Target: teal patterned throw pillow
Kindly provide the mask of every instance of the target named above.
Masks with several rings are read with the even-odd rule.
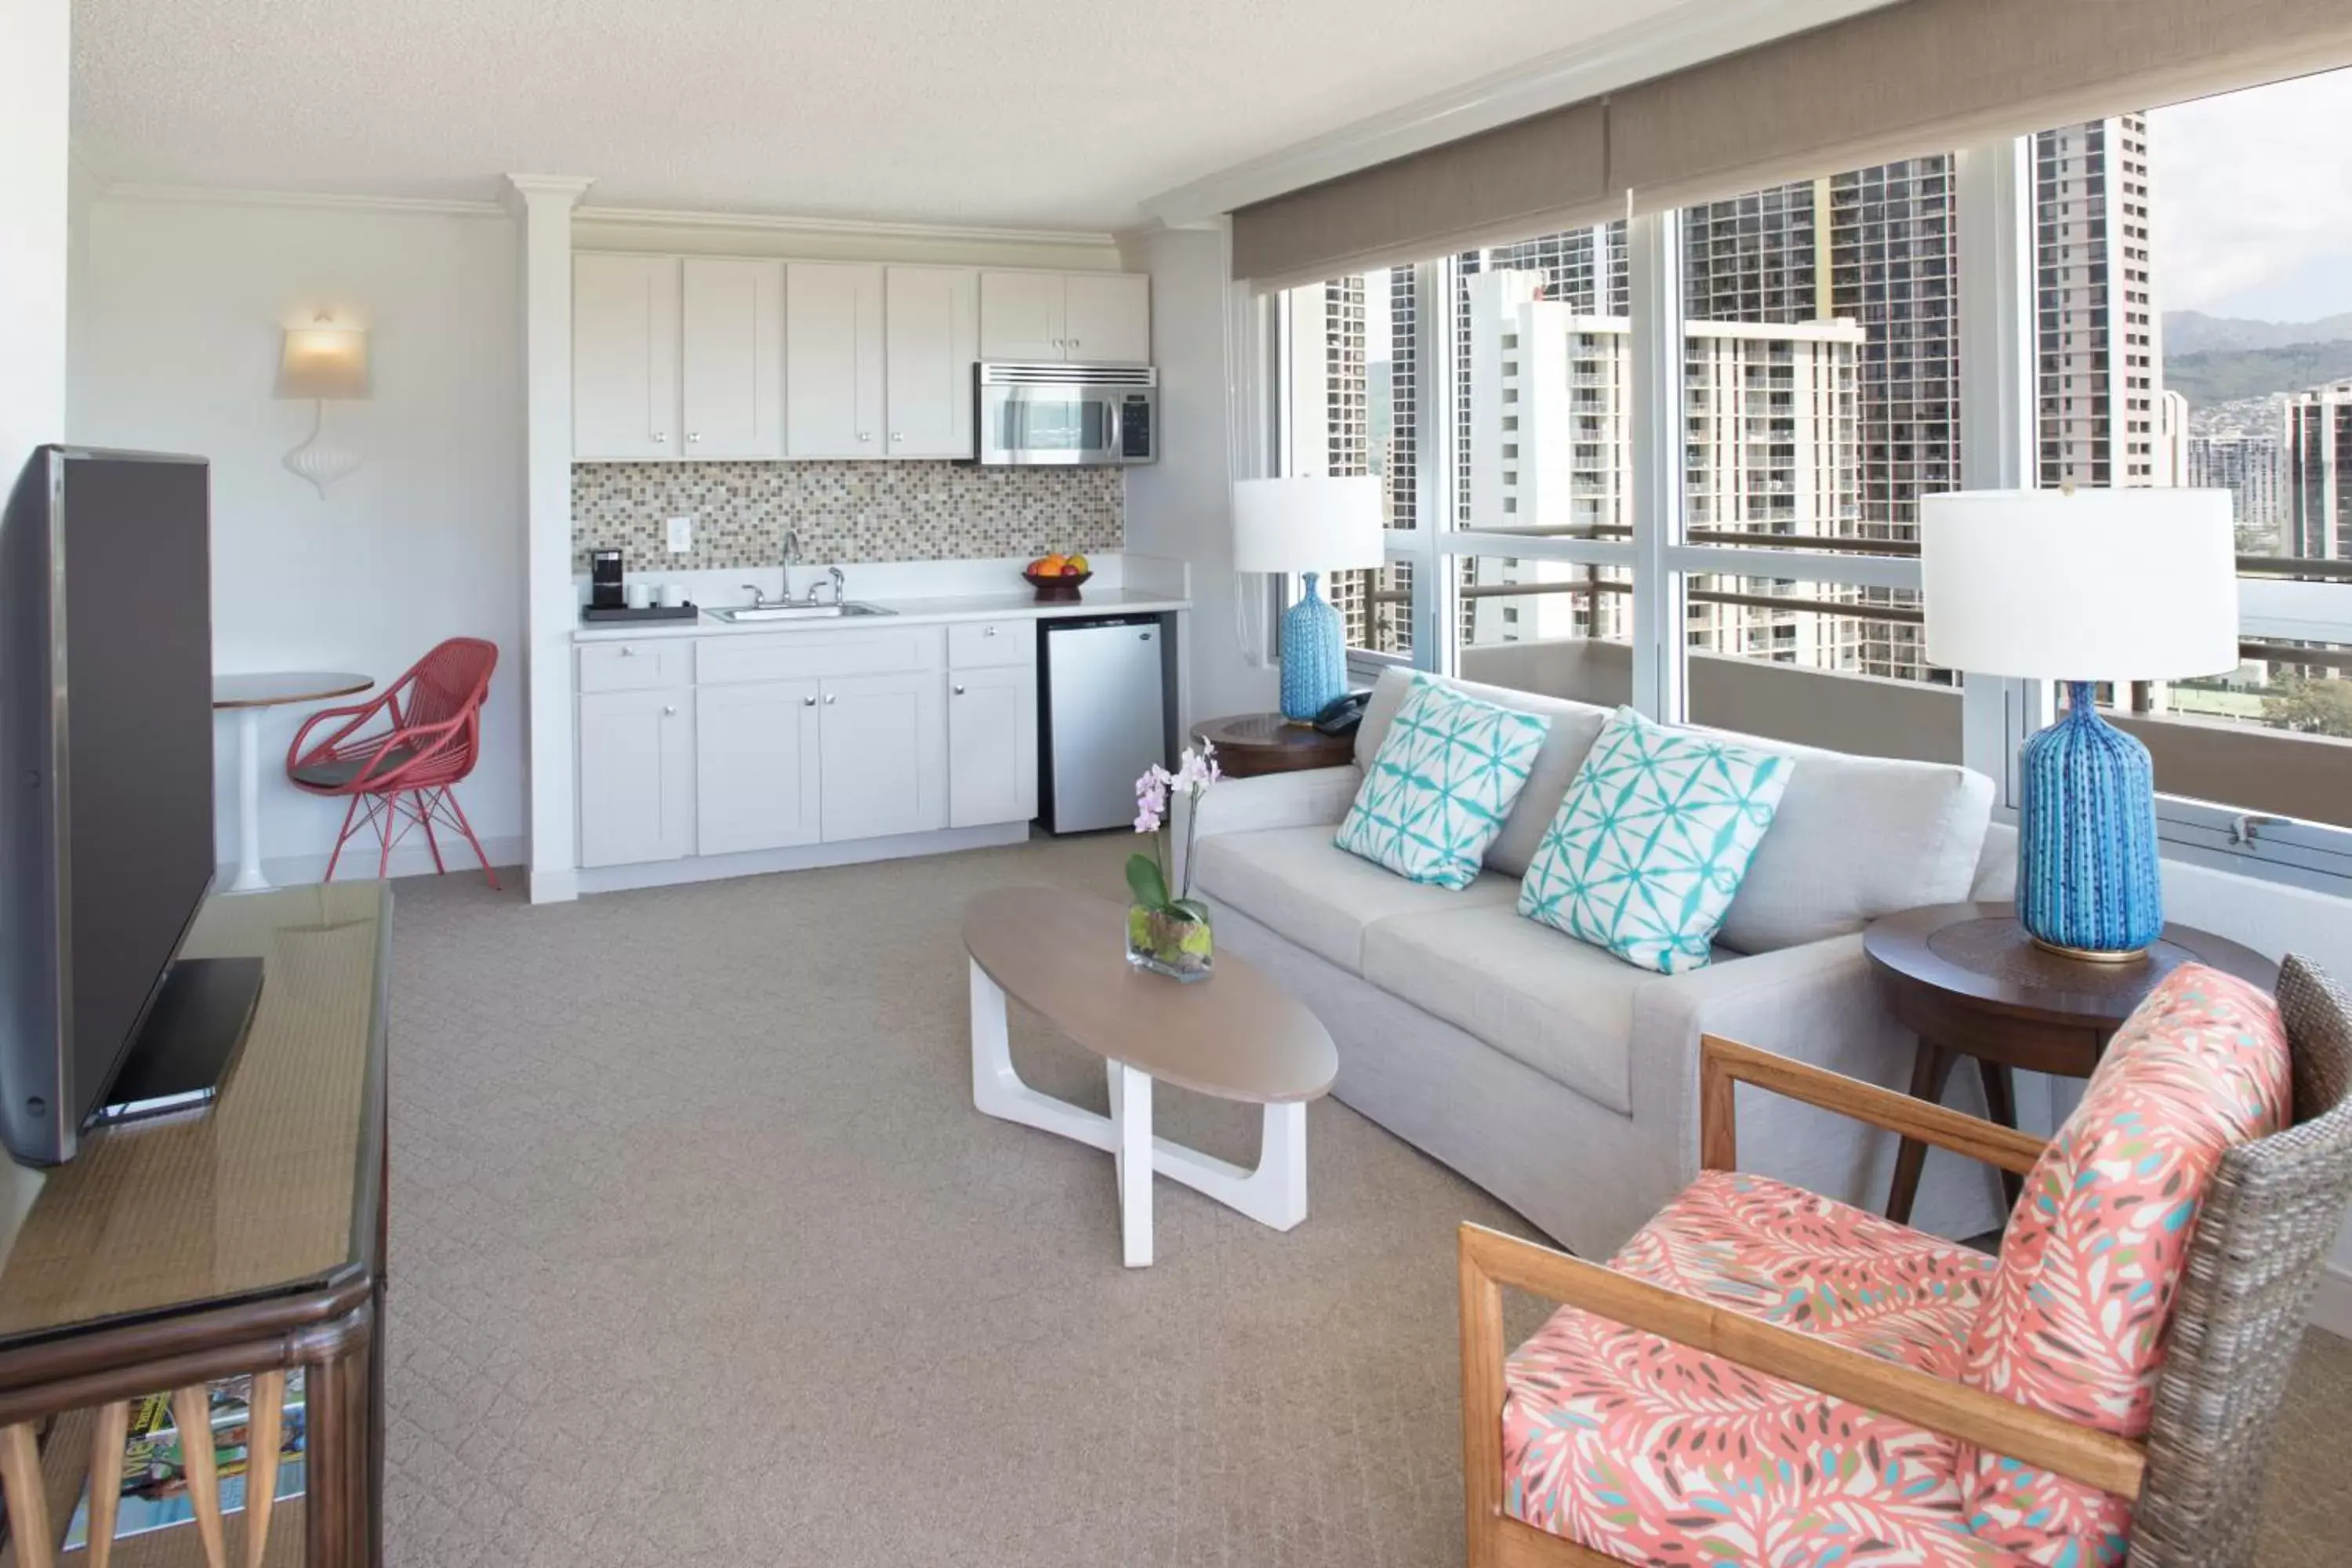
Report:
[[[1476,879],[1484,853],[1499,834],[1546,739],[1549,721],[1467,696],[1424,676],[1417,676],[1335,837],[1336,846],[1419,882],[1459,890]]]
[[[1663,974],[1685,973],[1708,963],[1712,941],[1775,814],[1793,766],[1790,757],[1699,732],[1660,726],[1622,707],[1610,721],[1580,767],[1523,879],[1517,911]]]

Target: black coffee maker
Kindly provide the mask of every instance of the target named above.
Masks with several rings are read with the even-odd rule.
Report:
[[[623,552],[616,549],[599,549],[591,551],[592,584],[591,607],[598,609],[619,609],[625,605]]]

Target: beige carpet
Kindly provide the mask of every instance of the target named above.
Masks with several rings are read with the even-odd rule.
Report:
[[[1017,881],[1116,890],[1123,838],[1101,839],[615,896],[535,910],[466,875],[399,884],[394,1038],[387,1556],[395,1568],[801,1564],[835,1568],[1427,1567],[1460,1562],[1452,1231],[1462,1218],[1525,1228],[1475,1189],[1332,1101],[1310,1112],[1311,1218],[1286,1237],[1160,1183],[1156,1267],[1121,1268],[1109,1164],[1099,1154],[971,1110],[958,910],[970,892]],[[2352,1409],[2352,1345],[2313,1335],[2282,1454],[2265,1564],[2340,1564],[2352,1546],[2342,1413]],[[1100,1065],[1015,1012],[1015,1057],[1040,1087],[1101,1104]],[[1241,1110],[1162,1090],[1162,1124],[1214,1152],[1248,1159],[1254,1132]]]

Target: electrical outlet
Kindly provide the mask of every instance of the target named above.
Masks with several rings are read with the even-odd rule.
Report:
[[[689,553],[693,548],[692,540],[694,519],[689,516],[670,518],[667,521],[667,550],[675,554]]]

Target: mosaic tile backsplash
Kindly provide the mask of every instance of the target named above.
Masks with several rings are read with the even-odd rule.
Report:
[[[779,564],[786,528],[798,531],[801,560],[814,563],[892,563],[1035,556],[1054,552],[1108,552],[1123,548],[1123,476],[1118,468],[992,468],[934,461],[713,461],[680,463],[574,463],[572,470],[574,571],[586,572],[590,549],[621,547],[628,571],[754,569]],[[677,515],[694,517],[694,550],[673,555],[666,548],[667,520]]]

